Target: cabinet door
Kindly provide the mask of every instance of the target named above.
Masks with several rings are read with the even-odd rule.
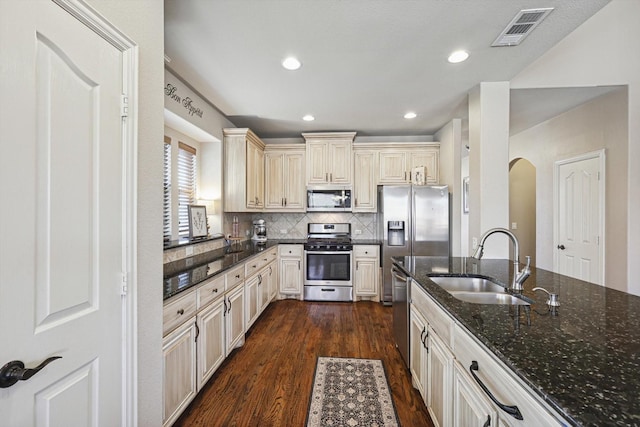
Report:
[[[305,176],[305,152],[298,152],[296,153],[286,153],[284,156],[283,178],[284,188],[284,208],[289,211],[297,210],[301,211],[305,211],[306,207],[306,187],[304,182],[301,178]]]
[[[460,364],[454,362],[453,403],[453,427],[469,427],[474,426],[483,427],[496,426],[498,421],[496,412],[493,409],[492,405],[484,396],[483,391],[478,388]]]
[[[284,200],[285,196],[284,192],[286,175],[284,173],[284,167],[283,163],[284,159],[284,154],[280,153],[265,153],[265,178],[266,182],[265,189],[265,209],[280,209],[284,207]]]
[[[355,261],[355,294],[361,296],[374,296],[378,295],[378,269],[379,261],[375,258],[357,258]]]
[[[247,158],[246,162],[247,166],[246,175],[246,180],[247,208],[258,209],[264,207],[264,153],[262,149],[251,141],[247,141]]]
[[[429,341],[427,393],[427,406],[435,426],[445,427],[451,424],[452,400],[453,356],[436,334],[430,331],[429,336]]]
[[[323,142],[309,142],[306,144],[307,162],[306,166],[307,172],[307,184],[324,184],[330,181],[329,180],[327,165],[327,145]]]
[[[269,272],[270,279],[269,284],[269,302],[275,299],[277,295],[278,291],[279,282],[278,281],[278,262],[272,262],[268,268]]]
[[[171,425],[197,393],[196,366],[196,331],[195,318],[186,322],[172,333],[166,336],[163,343],[163,425]]]
[[[351,184],[352,156],[352,144],[347,141],[337,141],[335,142],[329,142],[327,147],[325,164],[327,165],[327,172],[329,172],[329,182],[336,184]]]
[[[245,282],[245,330],[248,330],[250,326],[254,323],[259,314],[259,308],[260,304],[259,300],[260,296],[260,284],[261,278],[259,274],[257,274]]]
[[[376,162],[377,156],[375,152],[371,151],[356,151],[354,154],[354,181],[353,185],[354,197],[353,212],[375,212],[377,208],[377,169]]]
[[[417,388],[425,403],[427,402],[427,390],[426,383],[427,376],[428,348],[426,344],[428,337],[427,323],[417,310],[412,307],[410,313],[410,370],[414,387]]]
[[[272,267],[268,266],[260,273],[261,281],[259,284],[260,294],[259,302],[260,302],[259,312],[262,313],[266,308],[270,302],[270,292],[272,277],[270,273],[271,268]]]
[[[407,157],[406,152],[380,152],[379,157],[379,184],[400,184],[408,182],[407,169]]]
[[[427,149],[413,150],[407,153],[410,158],[410,169],[420,166],[425,166],[426,170],[426,184],[437,184],[439,180],[439,149],[429,148]]]
[[[244,325],[245,321],[244,316],[244,286],[239,286],[226,295],[226,313],[225,317],[226,339],[226,356],[228,356],[234,348],[241,346],[244,342],[244,336],[245,330]]]
[[[280,279],[280,293],[285,294],[293,294],[297,295],[301,294],[302,288],[302,261],[301,257],[289,257],[285,258],[281,258],[279,271]]]
[[[197,345],[198,356],[197,361],[198,368],[197,377],[198,390],[200,390],[203,386],[213,374],[225,358],[225,332],[224,309],[224,299],[220,299],[199,313],[197,317],[197,322],[199,330]]]

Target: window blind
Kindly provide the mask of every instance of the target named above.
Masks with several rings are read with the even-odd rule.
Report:
[[[177,173],[178,195],[178,218],[179,222],[178,233],[180,237],[188,237],[189,231],[188,206],[196,203],[196,149],[186,144],[179,142]]]
[[[171,138],[164,136],[164,151],[163,174],[163,185],[164,189],[163,208],[163,241],[171,241]]]

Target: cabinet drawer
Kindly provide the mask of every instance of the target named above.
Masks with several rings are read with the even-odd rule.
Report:
[[[353,253],[354,257],[359,258],[368,258],[366,257],[374,258],[378,258],[379,249],[379,245],[353,245]]]
[[[419,285],[412,281],[411,288],[411,298],[413,303],[421,312],[433,330],[449,348],[453,348],[453,329],[454,323],[452,318],[447,314],[429,297],[425,291],[421,289]]]
[[[241,265],[236,267],[225,274],[225,290],[230,290],[244,282],[245,276],[245,265]]]
[[[192,291],[174,300],[173,299],[163,305],[163,336],[170,332],[191,317],[195,315],[197,306],[196,299],[196,291]]]
[[[245,267],[245,280],[251,277],[263,269],[267,265],[274,260],[277,259],[277,252],[275,247],[273,250],[265,251],[253,257],[246,262]]]
[[[206,282],[197,289],[197,308],[199,309],[205,306],[216,299],[224,295],[225,289],[225,275],[220,275]]]
[[[278,248],[278,252],[279,256],[302,256],[303,254],[304,246],[302,245],[279,245]]]
[[[537,400],[527,386],[508,371],[506,367],[466,332],[457,324],[454,331],[455,351],[455,356],[458,362],[473,383],[477,384],[469,369],[473,361],[477,362],[478,370],[474,371],[476,375],[483,383],[498,401],[505,405],[511,406],[516,405],[524,420],[518,420],[496,406],[498,416],[510,425],[529,426],[558,426],[562,424],[552,413],[553,411],[542,402]]]

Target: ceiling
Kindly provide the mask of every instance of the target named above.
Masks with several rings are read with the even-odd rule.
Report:
[[[451,119],[466,114],[467,93],[480,82],[508,81],[609,2],[608,0],[235,0],[165,0],[165,52],[170,61],[166,65],[239,127],[249,127],[262,138],[283,138],[300,137],[301,132],[328,131],[356,131],[359,136],[389,136],[432,135]],[[563,112],[601,93],[607,89],[573,89],[550,93],[551,89],[512,91],[511,127],[524,129],[554,110]],[[520,9],[554,7],[553,11],[520,45],[512,47],[490,47],[492,43]],[[457,64],[447,63],[448,54],[460,48],[471,53],[467,61]],[[298,71],[284,70],[280,61],[292,54],[303,63]],[[414,111],[418,116],[410,120],[402,118],[407,111]],[[306,122],[301,119],[306,113],[315,116],[315,121]]]

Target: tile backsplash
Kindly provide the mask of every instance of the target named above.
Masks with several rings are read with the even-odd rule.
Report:
[[[267,230],[267,237],[273,239],[301,239],[307,237],[307,223],[351,223],[352,238],[355,240],[360,239],[376,239],[377,231],[377,214],[357,213],[264,213],[262,214],[252,214],[252,220],[259,219],[265,219]],[[226,213],[224,221],[231,220],[232,215]]]

